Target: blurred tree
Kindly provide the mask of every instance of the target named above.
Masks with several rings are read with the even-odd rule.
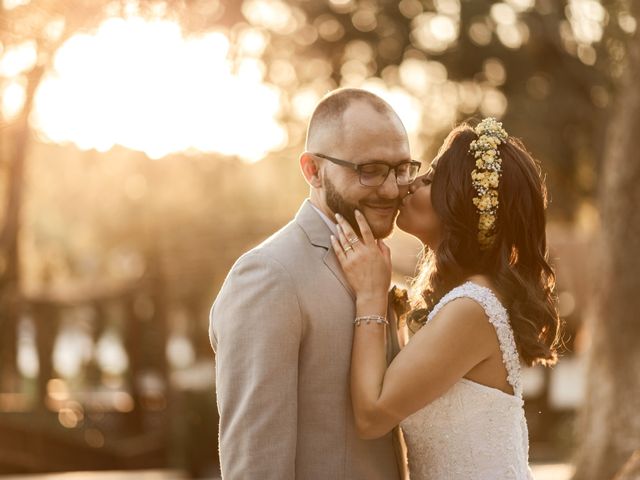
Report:
[[[598,275],[594,315],[590,323],[591,343],[589,358],[586,404],[583,409],[579,434],[580,447],[575,480],[594,480],[611,479],[640,445],[640,418],[638,414],[638,399],[640,395],[640,347],[638,343],[640,336],[640,297],[638,293],[638,274],[640,268],[640,168],[636,136],[640,129],[640,91],[636,83],[640,76],[640,32],[636,32],[623,43],[626,53],[624,68],[608,132],[599,193],[601,224],[598,254]],[[640,22],[640,2],[628,2],[635,20]]]
[[[494,115],[503,118],[511,134],[522,137],[535,154],[544,161],[553,195],[551,214],[570,221],[581,202],[593,198],[598,160],[602,149],[606,111],[610,96],[611,76],[606,48],[599,43],[601,30],[607,19],[597,0],[583,7],[596,14],[586,14],[576,6],[579,2],[541,0],[472,1],[456,0],[426,0],[380,1],[332,0],[325,2],[244,0],[242,12],[251,25],[269,37],[269,45],[263,56],[268,70],[267,78],[282,87],[287,98],[288,113],[294,116],[302,93],[312,90],[321,94],[336,86],[359,86],[376,76],[381,77],[389,89],[403,90],[421,111],[419,142],[414,142],[415,154],[429,160],[434,154],[440,141],[455,122],[474,116]],[[297,83],[282,72],[283,57],[294,67]],[[586,21],[586,34],[578,29]],[[290,20],[283,14],[276,16],[275,11],[288,13]]]
[[[34,104],[35,94],[43,78],[52,68],[55,54],[64,43],[75,34],[93,32],[106,18],[115,17],[140,16],[150,18],[171,18],[182,23],[187,32],[196,33],[210,27],[214,21],[233,23],[240,20],[239,10],[231,3],[226,9],[202,0],[193,0],[186,2],[169,2],[150,0],[131,1],[127,0],[28,0],[0,2],[0,54],[5,55],[13,50],[26,49],[32,52],[32,64],[22,65],[6,76],[0,76],[0,86],[6,94],[8,85],[17,86],[22,92],[22,102],[11,119],[2,118],[0,137],[4,170],[5,196],[0,229],[0,330],[4,333],[0,339],[0,384],[13,390],[16,379],[16,329],[21,310],[21,271],[20,236],[26,165],[29,145],[32,135],[29,120]]]
[[[6,1],[0,5],[0,40],[5,51],[14,48],[26,47],[34,49],[33,63],[22,72],[17,72],[24,87],[23,104],[10,123],[3,122],[2,137],[3,157],[10,159],[6,164],[6,195],[3,224],[0,233],[0,327],[3,333],[0,345],[0,382],[13,390],[16,377],[16,328],[21,309],[20,279],[20,246],[19,237],[25,166],[30,135],[29,117],[32,110],[35,93],[46,71],[50,66],[55,52],[70,36],[81,29],[94,27],[104,14],[103,10],[106,2],[64,2],[51,0],[14,5],[11,9],[6,9]]]

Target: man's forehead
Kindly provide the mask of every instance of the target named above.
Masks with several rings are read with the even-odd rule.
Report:
[[[378,108],[364,101],[353,101],[342,114],[339,123],[346,128],[354,128],[366,130],[380,124],[387,124],[402,127],[401,123],[393,110],[384,108]]]
[[[369,115],[345,116],[340,129],[343,142],[344,145],[355,144],[362,148],[364,142],[368,148],[376,149],[376,145],[383,149],[386,145],[394,150],[408,150],[409,146],[408,138],[405,129],[399,120],[395,120],[394,114],[383,114],[376,112]]]

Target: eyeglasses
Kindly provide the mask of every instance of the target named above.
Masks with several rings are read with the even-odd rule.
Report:
[[[393,170],[396,178],[397,185],[407,185],[413,182],[417,176],[421,166],[421,162],[414,160],[405,161],[393,166],[381,161],[377,161],[359,164],[339,159],[322,154],[316,153],[312,154],[316,156],[327,160],[335,164],[343,166],[355,170],[359,175],[359,180],[361,185],[369,187],[377,187],[382,185],[386,180],[391,170]]]

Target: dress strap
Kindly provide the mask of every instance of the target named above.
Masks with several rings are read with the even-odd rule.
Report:
[[[520,369],[520,360],[511,326],[509,320],[508,312],[490,289],[471,282],[467,282],[446,293],[428,315],[429,322],[448,302],[460,298],[469,298],[481,305],[490,322],[495,328],[501,349],[503,361],[507,371],[507,379],[514,391],[515,396],[522,398],[522,389]]]

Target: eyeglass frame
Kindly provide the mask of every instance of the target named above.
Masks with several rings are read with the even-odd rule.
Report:
[[[361,185],[366,187],[375,188],[382,186],[386,181],[391,171],[393,171],[396,179],[396,185],[405,186],[409,185],[417,178],[419,170],[422,166],[422,162],[410,159],[411,160],[404,161],[394,166],[382,161],[376,161],[359,164],[329,156],[321,153],[310,153],[313,155],[330,161],[335,164],[349,168],[357,172],[359,181]],[[361,168],[368,165],[384,165],[390,168],[383,180],[379,185],[366,185],[362,183],[361,174]],[[415,177],[405,184],[398,183],[398,174],[397,169],[401,166],[407,164],[418,167]]]

